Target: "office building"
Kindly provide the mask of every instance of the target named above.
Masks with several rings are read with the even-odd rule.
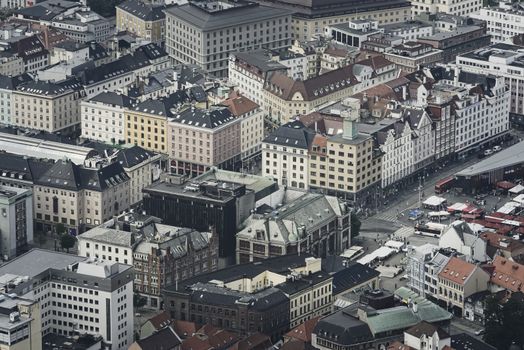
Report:
[[[520,2],[513,3],[510,1],[500,1],[498,7],[483,7],[479,12],[469,15],[472,17],[485,22],[487,26],[487,34],[490,34],[492,43],[503,43],[512,44],[514,38],[520,35],[524,32],[524,25],[522,24],[524,20],[524,9]]]
[[[117,31],[127,31],[134,34],[139,37],[149,41],[159,43],[163,41],[165,37],[165,15],[163,11],[165,6],[148,3],[146,1],[136,0],[128,0],[116,6],[116,25]]]
[[[178,63],[197,65],[210,74],[219,77],[227,77],[229,55],[233,52],[260,49],[279,50],[285,48],[291,44],[291,15],[289,11],[251,3],[247,3],[219,1],[191,1],[184,5],[174,6],[166,9],[166,48],[171,58]]]
[[[0,310],[0,331],[2,335],[2,348],[8,350],[26,349],[37,350],[42,350],[42,337],[41,306],[39,302],[29,299],[19,297],[12,293],[6,294],[1,293],[0,296],[2,307]]]
[[[472,13],[474,13],[480,10],[483,4],[482,0],[416,0],[412,2],[412,13],[414,17],[424,13],[428,13],[432,14],[440,12],[452,15],[462,16],[466,16]]]
[[[8,260],[27,250],[29,245],[33,244],[33,211],[32,190],[9,186],[0,186],[0,237],[1,241],[0,248],[0,253],[3,260]]]

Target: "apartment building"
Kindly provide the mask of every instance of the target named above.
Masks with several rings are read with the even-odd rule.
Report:
[[[14,258],[25,250],[33,243],[33,225],[32,221],[33,215],[32,190],[8,186],[4,186],[0,185],[0,233],[1,241],[0,252],[2,259],[6,260]]]
[[[265,133],[264,126],[264,114],[259,105],[241,94],[234,93],[227,99],[221,102],[221,105],[226,106],[235,118],[240,119],[240,141],[241,157],[242,161],[248,160],[260,154],[261,148],[261,143]]]
[[[129,178],[119,162],[114,162],[107,165],[103,164],[93,164],[92,168],[78,166],[68,160],[59,160],[42,173],[34,182],[33,196],[34,200],[35,224],[37,229],[44,232],[51,231],[53,225],[60,223],[67,227],[71,234],[82,232],[87,228],[99,225],[103,222],[129,208]]]
[[[164,40],[165,32],[165,15],[163,11],[166,6],[156,5],[139,0],[129,0],[116,6],[116,27],[118,31],[129,31],[137,36],[153,42],[159,43]]]
[[[283,124],[287,123],[292,118],[297,115],[310,113],[315,108],[328,102],[340,100],[365,90],[373,86],[395,79],[398,73],[394,64],[380,56],[376,56],[320,75],[303,81],[299,80],[294,80],[282,73],[275,73],[269,78],[264,87],[262,108],[274,119]]]
[[[494,43],[502,43],[513,44],[513,38],[524,33],[524,9],[520,3],[513,3],[510,1],[500,1],[497,7],[482,7],[479,12],[470,14],[471,17],[485,22],[487,26],[487,32],[491,37],[491,41]]]
[[[200,109],[192,106],[177,113],[169,120],[167,133],[168,153],[171,163],[172,171],[177,174],[200,175],[214,166],[222,169],[233,170],[239,167],[241,159],[241,119],[234,116],[228,108],[215,106],[208,109]]]
[[[510,109],[510,113],[518,115],[524,115],[524,68],[521,66],[524,61],[524,53],[520,52],[523,48],[520,46],[498,43],[500,44],[494,44],[479,50],[458,56],[456,60],[457,65],[461,70],[478,74],[490,74],[496,76],[500,76],[504,78],[504,84],[509,87],[511,98]]]
[[[475,293],[487,290],[490,279],[489,273],[485,271],[475,264],[469,263],[456,257],[452,257],[447,263],[438,275],[438,299],[446,304],[447,308],[452,308],[457,315],[463,317],[465,299]]]
[[[262,105],[263,99],[263,89],[268,78],[274,72],[279,72],[286,74],[288,67],[273,60],[271,56],[263,50],[256,50],[248,52],[237,52],[230,55],[228,66],[228,80],[240,93],[259,105]]]
[[[19,75],[25,72],[24,62],[22,58],[9,52],[3,52],[0,56],[0,75]]]
[[[10,126],[12,123],[12,117],[14,113],[12,105],[12,97],[13,93],[17,88],[18,86],[31,80],[33,80],[29,74],[22,74],[20,75],[15,75],[11,76],[5,75],[0,75],[0,124],[7,126]],[[13,70],[13,75],[17,72]],[[10,74],[9,72],[5,74]]]
[[[19,297],[11,293],[7,294],[2,293],[0,298],[2,299],[2,308],[0,312],[0,330],[3,336],[2,343],[2,347],[7,350],[26,349],[42,350],[42,335],[41,331],[42,327],[40,304],[36,301]]]
[[[49,52],[46,48],[42,41],[37,35],[34,35],[21,39],[17,41],[12,44],[12,52],[22,59],[24,66],[24,71],[27,73],[35,73],[40,70],[49,65]]]
[[[80,102],[85,96],[85,92],[79,81],[75,78],[69,79],[57,82],[47,81],[29,81],[23,84],[19,85],[12,95],[12,106],[14,114],[11,119],[12,125],[17,127],[26,128],[49,132],[71,133],[80,127]]]
[[[128,228],[143,217],[138,213],[125,213],[116,219],[110,224],[106,223],[90,230],[79,236],[78,254],[82,256],[100,258],[104,260],[120,262],[134,267],[134,288],[142,297],[146,298],[147,307],[158,309],[162,305],[161,293],[164,288],[176,282],[202,274],[218,270],[218,238],[211,232],[199,232],[193,229],[184,228],[154,223],[142,226],[137,232],[129,232]]]
[[[319,35],[323,34],[326,26],[341,23],[346,23],[350,21],[364,18],[377,21],[381,24],[395,23],[406,21],[411,17],[411,6],[409,2],[401,0],[376,0],[363,2],[356,0],[336,0],[328,3],[321,1],[293,0],[278,0],[274,1],[266,0],[256,0],[258,3],[276,8],[289,10],[293,12],[292,23],[292,32],[294,40],[308,41]],[[354,10],[358,7],[358,11]]]
[[[484,3],[480,0],[416,0],[412,2],[412,13],[413,17],[417,16],[424,13],[428,13],[432,14],[440,12],[460,16],[467,16],[480,10]]]
[[[322,257],[339,254],[350,247],[351,242],[350,227],[350,212],[344,203],[337,198],[318,194],[299,193],[298,199],[286,199],[282,202],[280,207],[276,206],[271,212],[254,213],[244,222],[245,227],[236,234],[236,262],[241,264],[284,255],[310,253],[315,256]]]
[[[178,91],[170,95],[159,99],[149,99],[137,104],[129,109],[125,109],[124,114],[125,119],[124,128],[126,143],[136,145],[157,153],[164,154],[168,154],[169,150],[168,125],[168,118],[173,117],[175,112],[181,105],[189,100],[187,94],[182,91]]]
[[[411,73],[419,70],[421,66],[433,64],[442,60],[442,50],[434,49],[431,45],[412,41],[409,41],[399,45],[393,46],[389,52],[384,53],[384,57],[388,60],[396,64],[398,68],[406,72]]]
[[[81,102],[80,106],[81,122],[81,136],[86,139],[99,141],[110,144],[120,144],[125,143],[125,119],[124,115],[125,109],[131,109],[137,102],[136,100],[120,93],[116,92],[103,92],[87,100]]]
[[[455,148],[455,114],[452,112],[451,99],[442,94],[436,94],[438,95],[429,99],[426,110],[433,122],[435,127],[435,160],[437,161],[453,157]]]
[[[46,250],[34,249],[1,266],[0,273],[3,280],[2,287],[9,285],[9,293],[16,293],[21,298],[39,303],[40,310],[34,310],[34,319],[41,321],[41,327],[34,326],[42,336],[52,333],[64,336],[73,336],[81,333],[102,336],[104,344],[111,349],[122,350],[128,349],[133,341],[133,267],[123,264],[92,259]],[[20,311],[20,321],[24,314]],[[27,349],[32,347],[21,347]]]
[[[166,18],[166,48],[171,58],[176,62],[186,64],[194,64],[199,66],[210,74],[219,77],[226,77],[228,72],[228,64],[229,56],[232,52],[265,49],[279,50],[285,48],[291,44],[291,12],[253,3],[234,3],[223,1],[191,1],[186,4],[168,8],[165,12]]]

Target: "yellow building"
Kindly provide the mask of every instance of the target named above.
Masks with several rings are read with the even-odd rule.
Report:
[[[167,116],[158,109],[146,108],[157,101],[148,100],[132,109],[125,111],[125,131],[126,143],[136,145],[157,153],[166,154],[168,149],[167,142]]]
[[[121,4],[116,7],[116,26],[118,31],[128,31],[138,36],[154,42],[159,42],[163,40],[165,27],[165,16],[163,12],[164,6],[157,6],[145,3],[139,0],[130,0]]]

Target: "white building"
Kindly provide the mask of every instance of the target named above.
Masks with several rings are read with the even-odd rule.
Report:
[[[109,92],[105,91],[85,101],[81,101],[81,128],[82,132],[81,136],[86,139],[94,140],[110,144],[119,144],[125,142],[124,127],[124,110],[133,106],[136,102],[134,99],[122,94],[115,92]]]
[[[451,349],[451,339],[450,335],[440,328],[428,322],[423,321],[418,324],[404,331],[404,343],[406,348],[420,350],[438,350]]]
[[[32,192],[31,190],[8,186],[0,186],[0,250],[1,258],[5,260],[13,258],[22,251],[28,247],[33,241],[33,211]]]
[[[372,20],[356,19],[345,23],[333,24],[325,27],[324,32],[324,36],[331,38],[335,42],[341,44],[360,48],[363,41],[367,41],[368,37],[375,34],[379,34],[381,31],[378,27],[378,21]]]
[[[402,22],[387,24],[385,24],[379,27],[384,33],[393,36],[401,37],[406,41],[415,41],[419,38],[433,35],[435,33],[435,29],[433,24],[420,21],[410,21],[406,22]]]
[[[464,71],[480,74],[490,74],[504,77],[504,84],[509,87],[511,99],[510,113],[524,115],[524,50],[521,46],[517,46],[504,44],[495,44],[488,47],[466,54],[457,57],[456,62],[459,67]]]
[[[524,7],[519,3],[512,5],[510,1],[499,1],[499,7],[485,7],[480,9],[479,13],[471,14],[470,17],[485,21],[487,25],[487,34],[491,35],[491,41],[496,43],[499,42],[512,44],[514,37],[523,33],[524,33]]]
[[[298,79],[305,80],[310,76],[308,74],[310,65],[311,57],[307,55],[300,53],[296,53],[288,50],[281,53],[277,56],[277,61],[288,68],[287,74],[294,79]]]
[[[463,221],[457,220],[450,224],[450,225],[442,234],[439,239],[439,248],[449,248],[455,250],[457,253],[462,254],[466,257],[468,261],[486,262],[490,259],[486,252],[487,244],[481,237],[480,232],[475,231],[470,224]]]
[[[452,15],[465,16],[475,12],[479,11],[483,4],[482,0],[411,0],[412,10],[412,16],[414,17],[423,13],[428,12],[432,14],[439,12],[450,14]]]
[[[40,303],[41,307],[42,335],[53,333],[70,336],[80,333],[99,334],[110,348],[116,350],[127,350],[133,341],[133,267],[119,263],[92,259],[46,250],[34,249],[18,257],[0,268],[0,274],[4,283],[12,285],[9,292]]]
[[[408,252],[408,264],[407,268],[409,281],[408,286],[415,292],[425,298],[425,274],[426,265],[434,256],[439,247],[433,244],[427,243],[417,247],[412,247]]]
[[[12,97],[13,91],[17,89],[17,86],[27,81],[31,81],[31,77],[27,74],[22,74],[18,76],[12,76],[0,75],[0,124],[8,126],[12,124],[12,117],[14,113],[12,106]]]
[[[275,178],[279,185],[288,186],[295,188],[308,189],[309,185],[309,171],[308,156],[315,136],[314,132],[308,129],[299,121],[293,121],[282,126],[276,130],[262,142],[262,175]]]

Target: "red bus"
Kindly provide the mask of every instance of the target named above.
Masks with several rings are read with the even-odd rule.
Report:
[[[452,188],[455,181],[455,178],[452,176],[445,178],[438,181],[435,186],[435,192],[436,194],[440,194],[445,192]]]

